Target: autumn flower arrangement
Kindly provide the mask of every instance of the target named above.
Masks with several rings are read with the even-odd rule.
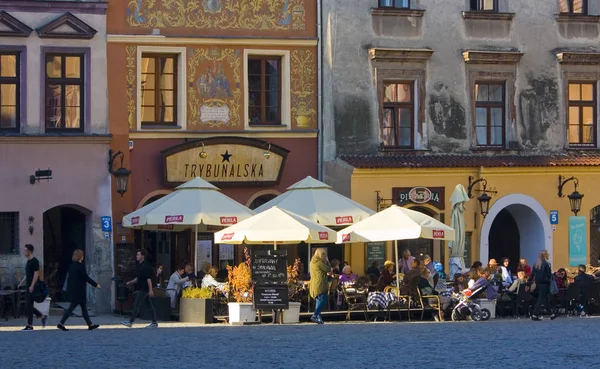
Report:
[[[293,265],[288,265],[287,269],[288,291],[289,297],[289,301],[296,301],[298,294],[303,287],[297,285],[299,275],[298,270],[300,263],[300,258],[296,258]]]
[[[251,262],[248,249],[244,247],[245,262],[241,263],[236,267],[227,266],[228,276],[229,281],[226,287],[226,291],[239,303],[246,302],[252,302],[252,292],[251,267]]]
[[[213,295],[213,291],[209,288],[193,287],[188,287],[183,290],[182,294],[182,298],[199,299],[211,299]]]

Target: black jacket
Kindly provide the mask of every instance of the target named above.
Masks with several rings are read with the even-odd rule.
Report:
[[[530,279],[531,281],[535,281],[536,284],[549,284],[552,278],[552,274],[550,265],[547,261],[543,261],[540,269],[533,267],[532,272]]]
[[[86,284],[88,283],[95,287],[97,286],[97,283],[89,277],[86,271],[85,265],[79,262],[72,262],[68,272],[67,289],[69,302],[73,303],[82,304],[86,304]]]

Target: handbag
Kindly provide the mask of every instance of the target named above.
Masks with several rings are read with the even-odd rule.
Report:
[[[46,283],[43,281],[38,281],[34,287],[33,298],[36,303],[40,303],[44,302],[44,301],[48,295],[48,289]]]
[[[555,295],[558,294],[559,290],[556,281],[552,275],[551,277],[549,291],[551,295]]]
[[[69,274],[67,273],[64,284],[63,283],[62,291],[67,292],[68,292],[68,282]]]

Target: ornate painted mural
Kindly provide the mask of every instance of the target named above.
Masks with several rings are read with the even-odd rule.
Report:
[[[236,127],[241,124],[240,114],[242,101],[241,80],[242,53],[240,49],[211,47],[213,48],[188,48],[188,124],[192,126],[207,125],[211,127],[227,126]]]
[[[136,112],[136,92],[137,88],[136,79],[136,66],[137,46],[126,46],[126,72],[127,90],[126,94],[127,100],[126,104],[127,108],[128,124],[130,129],[134,129],[136,126],[137,115]]]
[[[316,60],[314,50],[304,49],[296,49],[291,54],[291,91],[292,113],[292,120],[296,122],[298,128],[306,128],[313,127],[316,122],[316,105],[315,101],[316,93]]]
[[[291,31],[306,29],[306,0],[155,0],[128,0],[127,9],[127,22],[130,27],[151,28],[160,28],[230,29],[249,30]]]

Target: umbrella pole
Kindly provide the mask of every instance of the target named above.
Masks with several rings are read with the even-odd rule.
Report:
[[[305,267],[305,272],[307,272],[307,268],[311,268],[310,267],[311,254],[310,256],[311,249],[311,245],[312,244],[308,243],[308,250],[307,255],[308,262]],[[307,302],[308,300],[307,312],[310,313],[310,293],[308,296]],[[310,269],[308,271],[308,273],[310,273]]]
[[[274,250],[277,250],[277,243],[278,242],[274,241]]]
[[[194,247],[195,251],[194,256],[194,264],[195,266],[194,273],[197,273],[198,269],[197,261],[198,255],[198,246],[197,242],[198,234],[198,225],[195,225],[194,240]]]
[[[399,295],[400,293],[400,286],[398,277],[399,271],[399,266],[398,249],[398,245],[397,240],[394,240],[394,248],[395,256],[396,274],[396,284],[398,291]]]

